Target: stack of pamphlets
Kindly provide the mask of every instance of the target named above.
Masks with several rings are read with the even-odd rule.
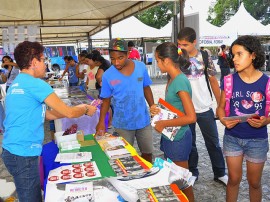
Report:
[[[73,163],[86,162],[91,161],[92,157],[92,153],[90,152],[76,152],[74,153],[58,153],[55,159],[55,162],[66,163]]]
[[[81,146],[77,140],[74,141],[60,142],[59,148],[61,153],[70,152],[78,152]]]
[[[173,106],[167,102],[160,98],[158,104],[159,109],[160,107],[160,112],[152,118],[151,124],[154,128],[155,126],[155,122],[157,121],[164,120],[168,120],[177,118],[184,115],[181,111]],[[162,134],[166,136],[172,141],[173,141],[175,136],[179,130],[180,130],[181,126],[175,126],[173,127],[167,127],[163,129]]]
[[[117,159],[113,159],[109,160],[109,163],[113,169],[117,176],[125,177],[129,177],[131,176],[134,178],[138,178],[143,176],[149,172],[151,172],[147,165],[137,156],[127,156],[129,157],[125,157]]]
[[[170,184],[172,185],[167,185],[154,187],[150,188],[138,189],[137,191],[140,202],[157,202],[162,201],[179,202],[188,202],[188,200],[187,198],[177,186],[176,184]]]
[[[124,142],[122,138],[117,136],[113,136],[112,134],[107,134],[104,136],[96,136],[97,141],[102,149],[110,159],[115,159],[131,156],[130,152],[125,148],[126,143]]]
[[[130,152],[122,145],[116,145],[118,146],[107,147],[104,151],[109,158],[112,159],[122,158],[124,157],[131,156]]]

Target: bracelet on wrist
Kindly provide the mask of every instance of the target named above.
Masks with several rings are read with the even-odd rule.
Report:
[[[87,106],[85,106],[86,112],[85,110],[85,114],[86,116],[89,110]]]

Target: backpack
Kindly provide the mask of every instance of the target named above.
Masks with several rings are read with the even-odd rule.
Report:
[[[207,70],[209,66],[208,53],[207,51],[200,50],[200,51],[202,55],[203,60],[205,67],[204,72],[207,85],[209,91],[211,96],[211,98],[213,98],[211,89],[209,81],[209,77],[208,72]]]
[[[230,74],[226,76],[224,76],[224,83],[225,101],[225,113],[226,117],[228,117],[230,113],[230,100],[232,96],[233,86],[233,76],[234,75]],[[270,108],[270,77],[266,85],[265,93],[266,99],[265,116],[267,117],[269,116]]]

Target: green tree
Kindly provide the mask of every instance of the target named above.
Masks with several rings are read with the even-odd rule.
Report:
[[[148,9],[136,15],[137,18],[141,21],[149,26],[159,29],[166,25],[172,18],[173,14],[173,7],[174,3],[172,2],[165,2],[159,5]]]
[[[208,18],[207,20],[214,25],[219,26],[221,26],[227,22],[237,11],[239,7],[239,1],[241,0],[217,0],[215,5],[214,6],[209,8],[208,14]],[[244,0],[240,1],[243,2],[246,9],[255,19],[259,20],[262,24],[266,25],[270,23],[270,14],[269,10],[270,6],[270,0]]]

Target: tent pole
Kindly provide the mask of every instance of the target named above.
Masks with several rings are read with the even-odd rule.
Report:
[[[112,38],[112,26],[111,19],[109,19],[109,40],[113,39]]]
[[[181,29],[184,28],[185,24],[184,26],[184,12],[185,0],[179,0],[180,10],[180,23],[179,26],[180,24],[179,28]]]
[[[174,2],[174,8],[173,23],[174,21],[173,30],[173,35],[174,43],[177,43],[178,27],[178,23],[177,12],[177,4],[176,0]]]

